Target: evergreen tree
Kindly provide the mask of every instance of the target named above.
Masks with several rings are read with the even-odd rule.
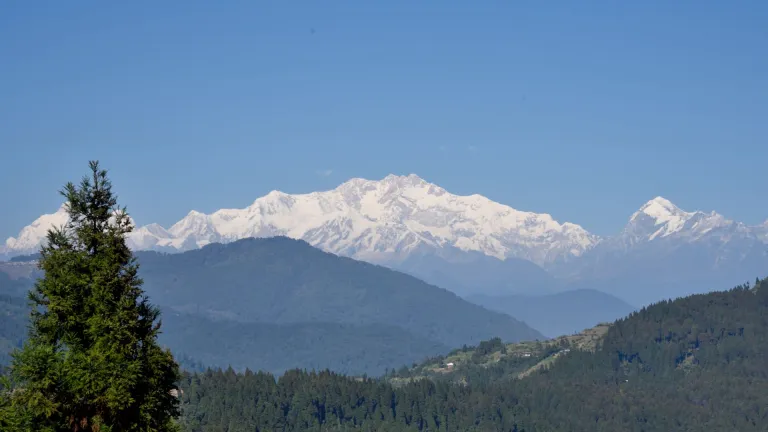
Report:
[[[180,377],[177,365],[169,351],[161,348],[156,341],[160,329],[159,310],[151,305],[141,289],[142,281],[137,275],[138,266],[124,238],[134,227],[124,208],[119,207],[106,171],[99,168],[98,162],[90,162],[91,176],[85,176],[79,186],[69,182],[60,193],[66,198],[69,220],[67,225],[49,230],[46,244],[42,247],[39,265],[44,274],[29,295],[33,307],[28,340],[20,351],[15,353],[10,374],[16,386],[10,393],[10,408],[0,406],[7,426],[23,431],[127,432],[132,431],[150,432],[176,430],[175,419],[179,414],[177,398],[172,394]]]

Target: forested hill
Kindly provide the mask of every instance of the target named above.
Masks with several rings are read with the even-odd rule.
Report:
[[[426,283],[411,276],[382,267],[321,251],[305,242],[284,237],[250,238],[226,244],[211,244],[200,249],[178,254],[164,254],[153,252],[137,252],[145,290],[154,302],[168,309],[231,321],[288,324],[321,322],[354,325],[379,325],[394,326],[420,337],[446,346],[459,346],[498,336],[508,341],[544,339],[544,335],[506,314],[490,311],[467,301],[446,290]]]
[[[509,341],[545,339],[540,333],[508,315],[490,311],[463,299],[448,291],[386,268],[324,252],[304,242],[283,237],[261,239],[247,239],[227,244],[212,244],[200,249],[178,254],[137,252],[145,290],[152,302],[162,308],[163,329],[159,340],[179,356],[184,355],[211,367],[232,367],[242,371],[247,367],[279,374],[288,369],[329,369],[342,373],[380,375],[387,370],[450,351],[451,347],[472,344],[497,336]],[[38,275],[33,255],[0,265],[0,313],[0,348],[0,364],[8,362],[8,354],[26,335],[26,303],[23,299]]]
[[[385,380],[352,379],[330,373],[310,374],[296,371],[285,375],[275,382],[272,376],[259,373],[210,372],[187,376],[183,381],[184,427],[186,431],[308,430],[431,431],[659,431],[768,431],[768,330],[768,281],[752,287],[742,286],[730,290],[657,303],[612,324],[593,352],[574,346],[550,366],[519,379],[485,380],[479,375],[473,383],[457,384],[439,380],[422,379],[394,387]]]

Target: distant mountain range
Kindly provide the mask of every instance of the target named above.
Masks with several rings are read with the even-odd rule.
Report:
[[[168,230],[154,223],[137,229],[130,237],[132,246],[137,250],[186,251],[212,243],[225,243],[249,237],[267,237],[279,235],[302,239],[323,250],[368,261],[380,260],[395,261],[425,250],[439,250],[449,246],[465,251],[477,251],[500,259],[521,258],[542,265],[580,255],[600,240],[577,225],[566,223],[561,225],[548,215],[521,211],[499,204],[479,195],[457,196],[414,175],[404,176],[391,175],[379,181],[353,179],[330,191],[296,195],[273,191],[243,209],[223,209],[208,215],[193,210]],[[5,243],[5,253],[9,255],[29,254],[36,250],[50,226],[64,223],[68,219],[63,205],[56,213],[42,216]]]
[[[492,310],[507,314],[523,321],[540,331],[546,336],[552,338],[573,334],[594,326],[599,323],[610,323],[633,312],[636,308],[616,297],[597,290],[585,289],[579,289],[558,293],[535,296],[519,295],[496,296],[478,295],[467,297],[468,300]]]
[[[213,243],[226,243],[245,238],[281,236],[302,239],[322,250],[398,269],[465,296],[492,295],[548,294],[575,289],[598,289],[638,306],[664,298],[681,296],[727,286],[768,274],[768,222],[754,227],[730,220],[714,212],[685,212],[662,197],[653,198],[632,215],[624,229],[616,236],[601,238],[572,223],[555,221],[550,215],[520,211],[478,195],[457,196],[414,175],[402,176],[390,175],[381,180],[352,179],[329,191],[294,195],[273,191],[243,209],[224,209],[208,214],[193,211],[168,229],[155,224],[140,227],[128,238],[133,249],[173,252],[192,250]],[[43,215],[0,248],[0,256],[10,257],[35,252],[49,227],[67,222],[64,208],[51,215]]]
[[[184,253],[170,254],[149,251],[137,253],[144,288],[151,301],[163,309],[164,330],[160,340],[177,353],[189,356],[209,366],[263,369],[278,372],[291,368],[328,368],[354,374],[376,374],[447,351],[452,347],[473,344],[497,335],[507,341],[544,339],[543,335],[522,322],[502,313],[491,311],[462,299],[450,291],[427,284],[411,276],[383,267],[324,252],[304,242],[283,237],[261,239],[245,239],[227,244],[213,244]],[[0,327],[19,328],[19,299],[30,286],[35,262],[3,263],[0,272],[0,310],[16,311],[4,318],[0,315]],[[23,333],[6,335],[0,346],[13,346],[23,337]]]

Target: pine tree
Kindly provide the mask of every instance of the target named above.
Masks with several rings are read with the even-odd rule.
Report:
[[[161,348],[156,341],[160,329],[159,310],[151,305],[141,289],[142,281],[137,275],[138,265],[124,239],[133,227],[124,207],[119,207],[106,171],[99,168],[98,162],[90,162],[91,175],[85,177],[78,186],[68,183],[60,193],[66,198],[69,220],[67,225],[49,230],[46,244],[42,247],[39,265],[44,274],[29,295],[33,307],[28,340],[20,351],[15,353],[10,375],[16,385],[11,397],[11,409],[7,410],[22,431],[126,432],[130,431],[153,432],[176,430],[175,419],[179,414],[177,398],[172,393],[180,377],[178,367],[170,352]]]

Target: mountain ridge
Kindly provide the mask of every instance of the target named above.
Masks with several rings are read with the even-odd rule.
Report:
[[[274,372],[295,367],[334,368],[354,373],[376,373],[446,351],[451,347],[475,343],[495,335],[509,341],[544,339],[542,334],[515,318],[489,310],[465,300],[453,293],[391,269],[322,251],[303,241],[282,237],[244,239],[226,244],[217,243],[183,253],[139,252],[135,253],[144,292],[163,312],[163,340],[173,351],[185,353],[207,365],[226,367],[228,361],[234,367],[266,368]],[[30,255],[27,261],[0,263],[0,296],[22,298],[35,282],[31,276],[38,263]],[[0,348],[15,344],[24,337],[19,320],[8,320],[15,333],[0,336]],[[13,305],[8,310],[15,317],[22,311]],[[221,351],[231,353],[229,360]]]
[[[183,251],[217,242],[224,243],[242,238],[280,235],[307,240],[310,244],[338,254],[374,261],[380,256],[397,259],[420,246],[438,248],[449,245],[464,250],[474,250],[501,259],[513,257],[526,259],[539,264],[580,255],[598,240],[577,224],[567,222],[560,224],[548,214],[520,211],[477,194],[463,196],[450,194],[442,188],[413,174],[407,176],[389,175],[378,181],[359,178],[351,179],[332,190],[291,195],[275,190],[259,198],[243,209],[220,209],[208,215],[194,210],[167,229],[156,224],[139,227],[129,237],[132,247],[137,250],[153,249]],[[6,240],[5,255],[31,253],[44,237],[43,225],[50,219],[60,224],[67,220],[61,209],[52,215],[45,215],[23,230],[20,236]]]
[[[260,239],[244,239],[226,244],[213,244],[180,254],[168,254],[150,251],[136,253],[145,290],[156,304],[182,311],[197,310],[209,316],[222,316],[229,320],[247,322],[270,322],[284,324],[306,322],[333,322],[349,324],[381,324],[396,325],[448,346],[477,341],[480,335],[498,335],[506,339],[536,339],[544,336],[522,322],[501,313],[493,312],[465,300],[453,293],[392,269],[322,251],[303,241],[280,236]],[[461,316],[463,321],[475,320],[472,326],[449,322],[450,316]]]
[[[522,258],[547,268],[559,260],[578,257],[601,244],[618,240],[628,246],[661,238],[686,236],[695,241],[713,230],[731,227],[737,232],[768,240],[768,220],[759,225],[751,226],[728,219],[716,212],[684,211],[660,195],[651,199],[632,214],[624,228],[618,235],[603,237],[590,233],[579,225],[568,221],[559,223],[548,214],[517,210],[479,195],[454,195],[414,174],[399,176],[391,174],[379,181],[354,177],[331,190],[301,194],[289,194],[276,190],[256,199],[251,205],[241,209],[224,208],[208,214],[194,210],[168,228],[155,223],[139,226],[128,237],[134,250],[184,251],[213,243],[224,243],[244,238],[283,235],[304,240],[327,251],[376,262],[376,255],[406,253],[422,245],[438,248],[449,246],[465,251],[476,251],[499,259]],[[7,257],[33,253],[44,239],[48,228],[64,224],[67,220],[64,204],[55,213],[43,215],[21,230],[16,237],[10,237],[0,249]],[[433,199],[432,204],[417,203],[417,199]]]
[[[658,195],[632,213],[623,229],[614,236],[600,237],[571,222],[559,222],[546,213],[520,211],[477,194],[463,196],[451,194],[441,187],[412,174],[405,176],[389,175],[380,180],[353,178],[330,190],[293,195],[274,190],[241,209],[221,209],[209,214],[193,210],[167,229],[155,223],[138,227],[127,237],[131,249],[178,252],[195,249],[213,243],[227,243],[244,238],[284,236],[302,240],[325,251],[392,268],[461,294],[543,294],[572,289],[597,289],[619,296],[631,304],[642,305],[660,299],[692,293],[676,289],[701,285],[704,290],[743,282],[743,277],[764,276],[763,269],[768,267],[768,222],[751,227],[713,212],[685,211]],[[56,214],[43,215],[0,248],[0,258],[35,252],[49,226],[67,221],[62,207]],[[637,277],[635,269],[643,269],[644,283],[630,286],[620,281]],[[648,286],[657,287],[656,292],[644,294]],[[709,277],[713,282],[700,284]]]

